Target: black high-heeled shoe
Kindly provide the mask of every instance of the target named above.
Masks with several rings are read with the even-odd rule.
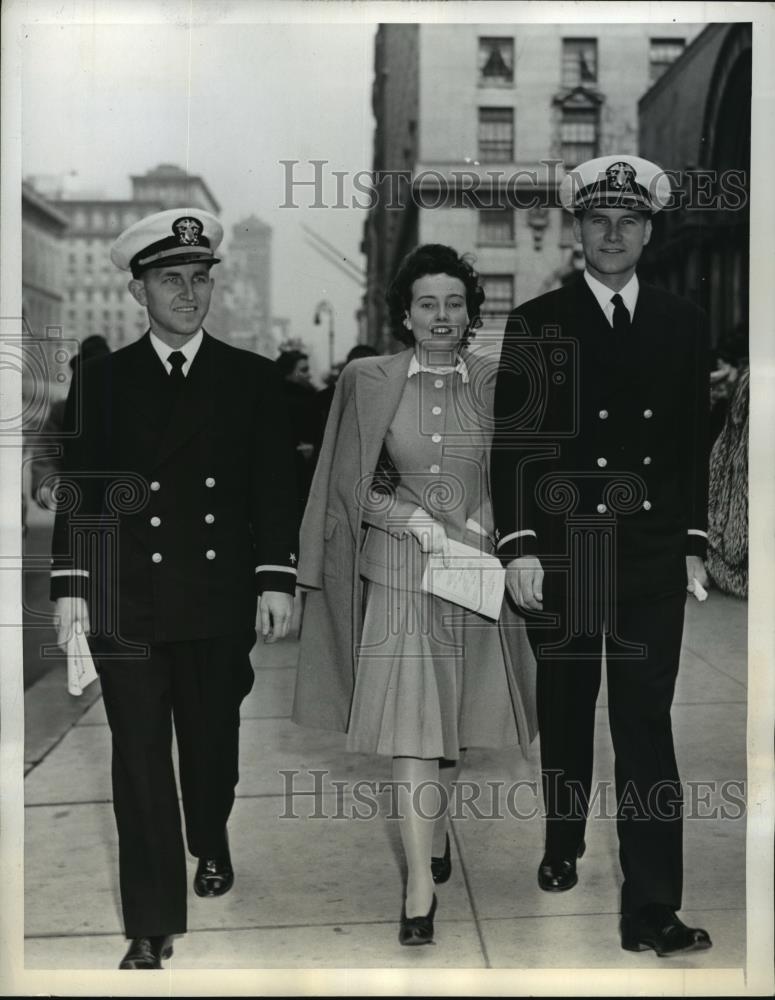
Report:
[[[431,856],[431,872],[434,883],[439,884],[445,883],[450,878],[451,874],[450,839],[448,832],[446,838],[444,855],[440,857]]]
[[[399,936],[399,941],[401,945],[413,946],[433,943],[434,929],[433,920],[437,905],[437,899],[434,892],[432,903],[429,912],[425,915],[410,917],[406,916],[405,900],[402,909]]]

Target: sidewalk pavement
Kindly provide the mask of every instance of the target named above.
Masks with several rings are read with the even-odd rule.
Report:
[[[353,806],[365,815],[369,807],[353,801],[352,783],[389,779],[389,760],[346,753],[343,735],[299,728],[289,721],[298,644],[294,639],[254,648],[255,686],[242,708],[241,777],[229,830],[237,880],[231,893],[219,899],[200,899],[189,891],[189,934],[177,940],[168,969],[352,968],[479,969],[605,968],[634,971],[737,968],[745,965],[745,815],[737,803],[745,794],[732,786],[727,809],[738,818],[686,818],[684,920],[709,929],[714,948],[664,962],[651,952],[625,953],[618,942],[619,869],[615,822],[602,816],[590,821],[578,887],[561,895],[539,892],[535,879],[543,841],[539,798],[523,783],[510,804],[526,814],[538,806],[536,817],[523,820],[509,813],[506,790],[517,782],[539,781],[537,745],[525,761],[518,752],[470,751],[460,778],[471,782],[502,781],[501,794],[493,797],[506,818],[474,818],[469,810],[453,822],[452,879],[438,889],[436,947],[403,949],[396,940],[402,897],[402,866],[399,836],[384,793],[376,819],[350,818]],[[118,892],[117,844],[110,789],[110,736],[96,683],[80,700],[67,695],[62,667],[50,671],[27,691],[25,961],[27,969],[115,969],[125,949]],[[705,606],[688,603],[685,642],[673,713],[678,759],[687,794],[687,814],[707,814],[722,797],[690,782],[743,782],[746,775],[746,604],[713,592]],[[598,706],[596,780],[614,780],[604,688]],[[289,776],[282,771],[294,771],[295,792],[313,789],[311,770],[326,770],[322,796],[287,796]],[[494,811],[488,796],[477,804],[486,815]],[[189,875],[192,880],[196,863],[189,857]]]

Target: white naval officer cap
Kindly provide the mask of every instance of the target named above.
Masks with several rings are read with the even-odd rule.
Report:
[[[135,278],[150,268],[198,262],[202,261],[211,264],[218,263],[220,258],[215,257],[215,252],[223,239],[223,228],[216,217],[202,209],[186,207],[166,210],[148,216],[136,222],[121,233],[111,247],[110,254],[112,262],[122,270],[130,270]]]
[[[627,208],[654,213],[661,210],[669,203],[671,195],[670,181],[665,171],[656,164],[640,157],[623,154],[617,154],[596,158],[583,162],[567,173],[560,184],[559,195],[563,208],[574,213],[593,207]]]

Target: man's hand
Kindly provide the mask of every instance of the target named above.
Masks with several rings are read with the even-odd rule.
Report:
[[[278,639],[284,638],[287,634],[293,612],[293,597],[285,592],[266,591],[259,597],[259,605],[261,625],[261,632],[265,642],[271,643]]]
[[[89,615],[87,601],[81,597],[63,597],[57,599],[55,603],[55,615],[57,623],[57,644],[65,651],[69,639],[77,632],[81,632],[85,635],[89,635],[90,629]]]
[[[538,558],[534,556],[522,556],[509,563],[506,569],[506,582],[508,591],[520,610],[528,610],[541,611],[543,607],[543,599],[542,588],[544,573]]]
[[[418,507],[408,520],[407,527],[418,540],[422,552],[441,556],[445,567],[449,566],[450,558],[449,540],[444,526],[435,520],[424,510]]]
[[[694,581],[696,580],[704,589],[708,589],[709,579],[705,567],[704,562],[700,557],[693,555],[688,555],[686,558],[687,582],[687,589],[690,593],[694,593]]]

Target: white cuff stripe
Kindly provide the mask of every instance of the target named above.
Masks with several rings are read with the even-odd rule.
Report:
[[[528,536],[536,537],[536,531],[528,529],[510,533],[499,540],[497,548],[499,548],[513,539],[524,536]]]
[[[688,529],[687,533],[690,535],[696,535],[702,537],[706,539],[709,538],[707,532],[701,530],[695,529]]]
[[[51,570],[51,577],[74,576],[78,576],[89,577],[89,571],[83,570]]]
[[[287,572],[296,575],[297,571],[295,568],[278,565],[261,565],[256,568],[255,572],[257,573],[265,571],[270,571]]]

